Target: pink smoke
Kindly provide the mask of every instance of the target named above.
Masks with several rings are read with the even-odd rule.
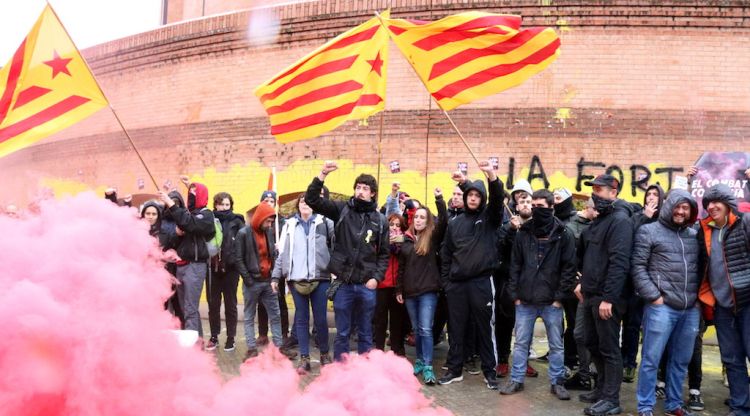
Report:
[[[135,218],[135,209],[119,208],[91,193],[57,202],[47,200],[39,205],[39,214],[16,219],[0,216],[0,323],[5,332],[0,351],[0,413],[12,415],[195,415],[216,414],[229,415],[268,414],[325,416],[393,414],[448,415],[448,410],[434,407],[420,391],[420,383],[412,376],[409,363],[390,354],[374,353],[325,368],[320,376],[301,391],[299,378],[290,361],[272,350],[241,366],[241,375],[223,383],[213,355],[191,348],[180,347],[170,330],[177,324],[163,308],[163,300],[170,295],[171,277],[159,262],[160,254],[144,223]]]

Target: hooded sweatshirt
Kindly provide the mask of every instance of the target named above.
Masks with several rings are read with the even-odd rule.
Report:
[[[261,203],[257,207],[252,219],[252,228],[257,246],[259,261],[260,273],[263,279],[269,278],[273,266],[272,257],[272,253],[269,253],[269,247],[266,230],[261,228],[262,223],[268,218],[276,215],[274,208],[267,204]]]
[[[735,311],[750,304],[750,249],[747,244],[750,239],[750,216],[739,213],[737,209],[737,202],[730,188],[722,183],[710,188],[704,195],[702,201],[703,206],[706,210],[710,202],[721,202],[729,207],[729,213],[726,224],[722,227],[718,227],[709,215],[700,221],[700,227],[698,238],[701,248],[701,272],[703,277],[699,293],[700,300],[705,304],[712,307],[716,304],[726,308],[734,308]]]
[[[498,253],[496,243],[496,232],[502,221],[503,187],[503,182],[497,179],[489,183],[489,203],[486,189],[483,181],[466,182],[462,188],[464,192],[464,213],[458,216],[449,222],[443,246],[441,252],[441,276],[444,286],[449,281],[465,281],[471,279],[489,277],[498,266]],[[470,209],[467,202],[469,191],[476,190],[480,194],[481,202],[477,209]]]
[[[212,238],[215,233],[213,212],[205,208],[208,200],[208,191],[204,184],[194,183],[195,189],[195,194],[190,193],[189,198],[188,210],[175,204],[166,211],[173,218],[175,223],[185,233],[182,237],[175,236],[173,240],[175,249],[180,258],[185,262],[205,262],[210,258],[206,245],[206,241]]]
[[[637,231],[640,226],[657,221],[659,218],[661,209],[664,202],[665,194],[663,190],[660,185],[656,184],[655,185],[651,185],[647,188],[646,193],[647,194],[649,190],[656,189],[658,193],[658,199],[657,210],[653,217],[650,218],[644,214],[643,209],[633,215],[632,218],[634,229]],[[647,203],[646,200],[646,196],[644,194],[643,206],[645,207]]]
[[[522,191],[527,193],[530,197],[533,193],[532,187],[531,187],[529,182],[523,179],[519,179],[515,184],[510,194],[509,204],[509,208],[515,213],[516,211],[516,207],[515,194]]]

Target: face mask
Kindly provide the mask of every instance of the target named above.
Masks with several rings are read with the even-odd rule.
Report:
[[[195,195],[191,192],[192,193],[188,193],[188,209],[189,211],[193,211],[195,209],[196,199]]]
[[[534,207],[532,210],[532,226],[534,235],[538,237],[545,237],[550,235],[554,226],[554,208],[548,208]]]
[[[614,200],[609,200],[605,199],[593,194],[592,199],[595,205],[595,210],[601,215],[605,215],[609,213],[613,210],[614,206]]]

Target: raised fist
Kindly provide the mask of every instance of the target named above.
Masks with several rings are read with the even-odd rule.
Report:
[[[434,194],[436,198],[442,196],[442,192],[441,188],[437,187],[434,190]]]
[[[326,161],[321,171],[322,174],[326,175],[338,169],[337,163],[334,161]]]
[[[452,179],[460,184],[466,182],[467,178],[460,170],[455,170],[457,171],[454,171],[451,177]]]

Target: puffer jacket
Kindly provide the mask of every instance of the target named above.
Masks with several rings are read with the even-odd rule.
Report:
[[[727,270],[727,278],[732,289],[735,311],[750,305],[750,215],[744,215],[737,210],[737,201],[729,188],[725,185],[716,185],[708,190],[701,201],[706,209],[709,201],[717,201],[726,203],[730,208],[729,217],[726,226],[727,230],[723,233],[724,260]],[[701,253],[701,272],[702,280],[699,291],[699,300],[710,309],[703,311],[707,320],[712,318],[712,309],[716,302],[711,286],[708,271],[713,229],[711,225],[713,219],[709,216],[700,221],[700,228],[698,232],[698,237]]]
[[[297,216],[288,219],[283,228],[280,235],[279,253],[272,272],[272,279],[278,281],[283,277],[290,278],[294,251],[305,250],[307,255],[307,259],[315,259],[307,262],[308,268],[307,276],[314,280],[327,280],[331,278],[327,268],[330,258],[328,242],[333,237],[334,225],[332,221],[320,215],[316,215],[310,226],[310,231],[304,239],[300,240],[304,233],[302,226]]]
[[[663,296],[664,303],[675,309],[685,310],[695,306],[698,293],[699,279],[698,272],[699,246],[696,237],[697,231],[690,226],[696,222],[698,210],[697,204],[688,192],[676,189],[671,191],[659,212],[658,221],[642,225],[637,231],[631,260],[632,266],[631,272],[637,294],[647,302],[652,302]],[[685,225],[679,226],[673,223],[672,214],[674,207],[685,202],[689,203],[691,208],[690,217]]]
[[[389,256],[389,228],[384,216],[377,209],[376,201],[363,201],[352,197],[346,202],[328,200],[321,198],[320,194],[324,184],[316,176],[308,187],[305,197],[306,203],[317,213],[331,219],[335,225],[335,239],[328,268],[329,272],[346,283],[359,284],[365,284],[370,279],[374,279],[379,282],[383,281],[388,264]]]

